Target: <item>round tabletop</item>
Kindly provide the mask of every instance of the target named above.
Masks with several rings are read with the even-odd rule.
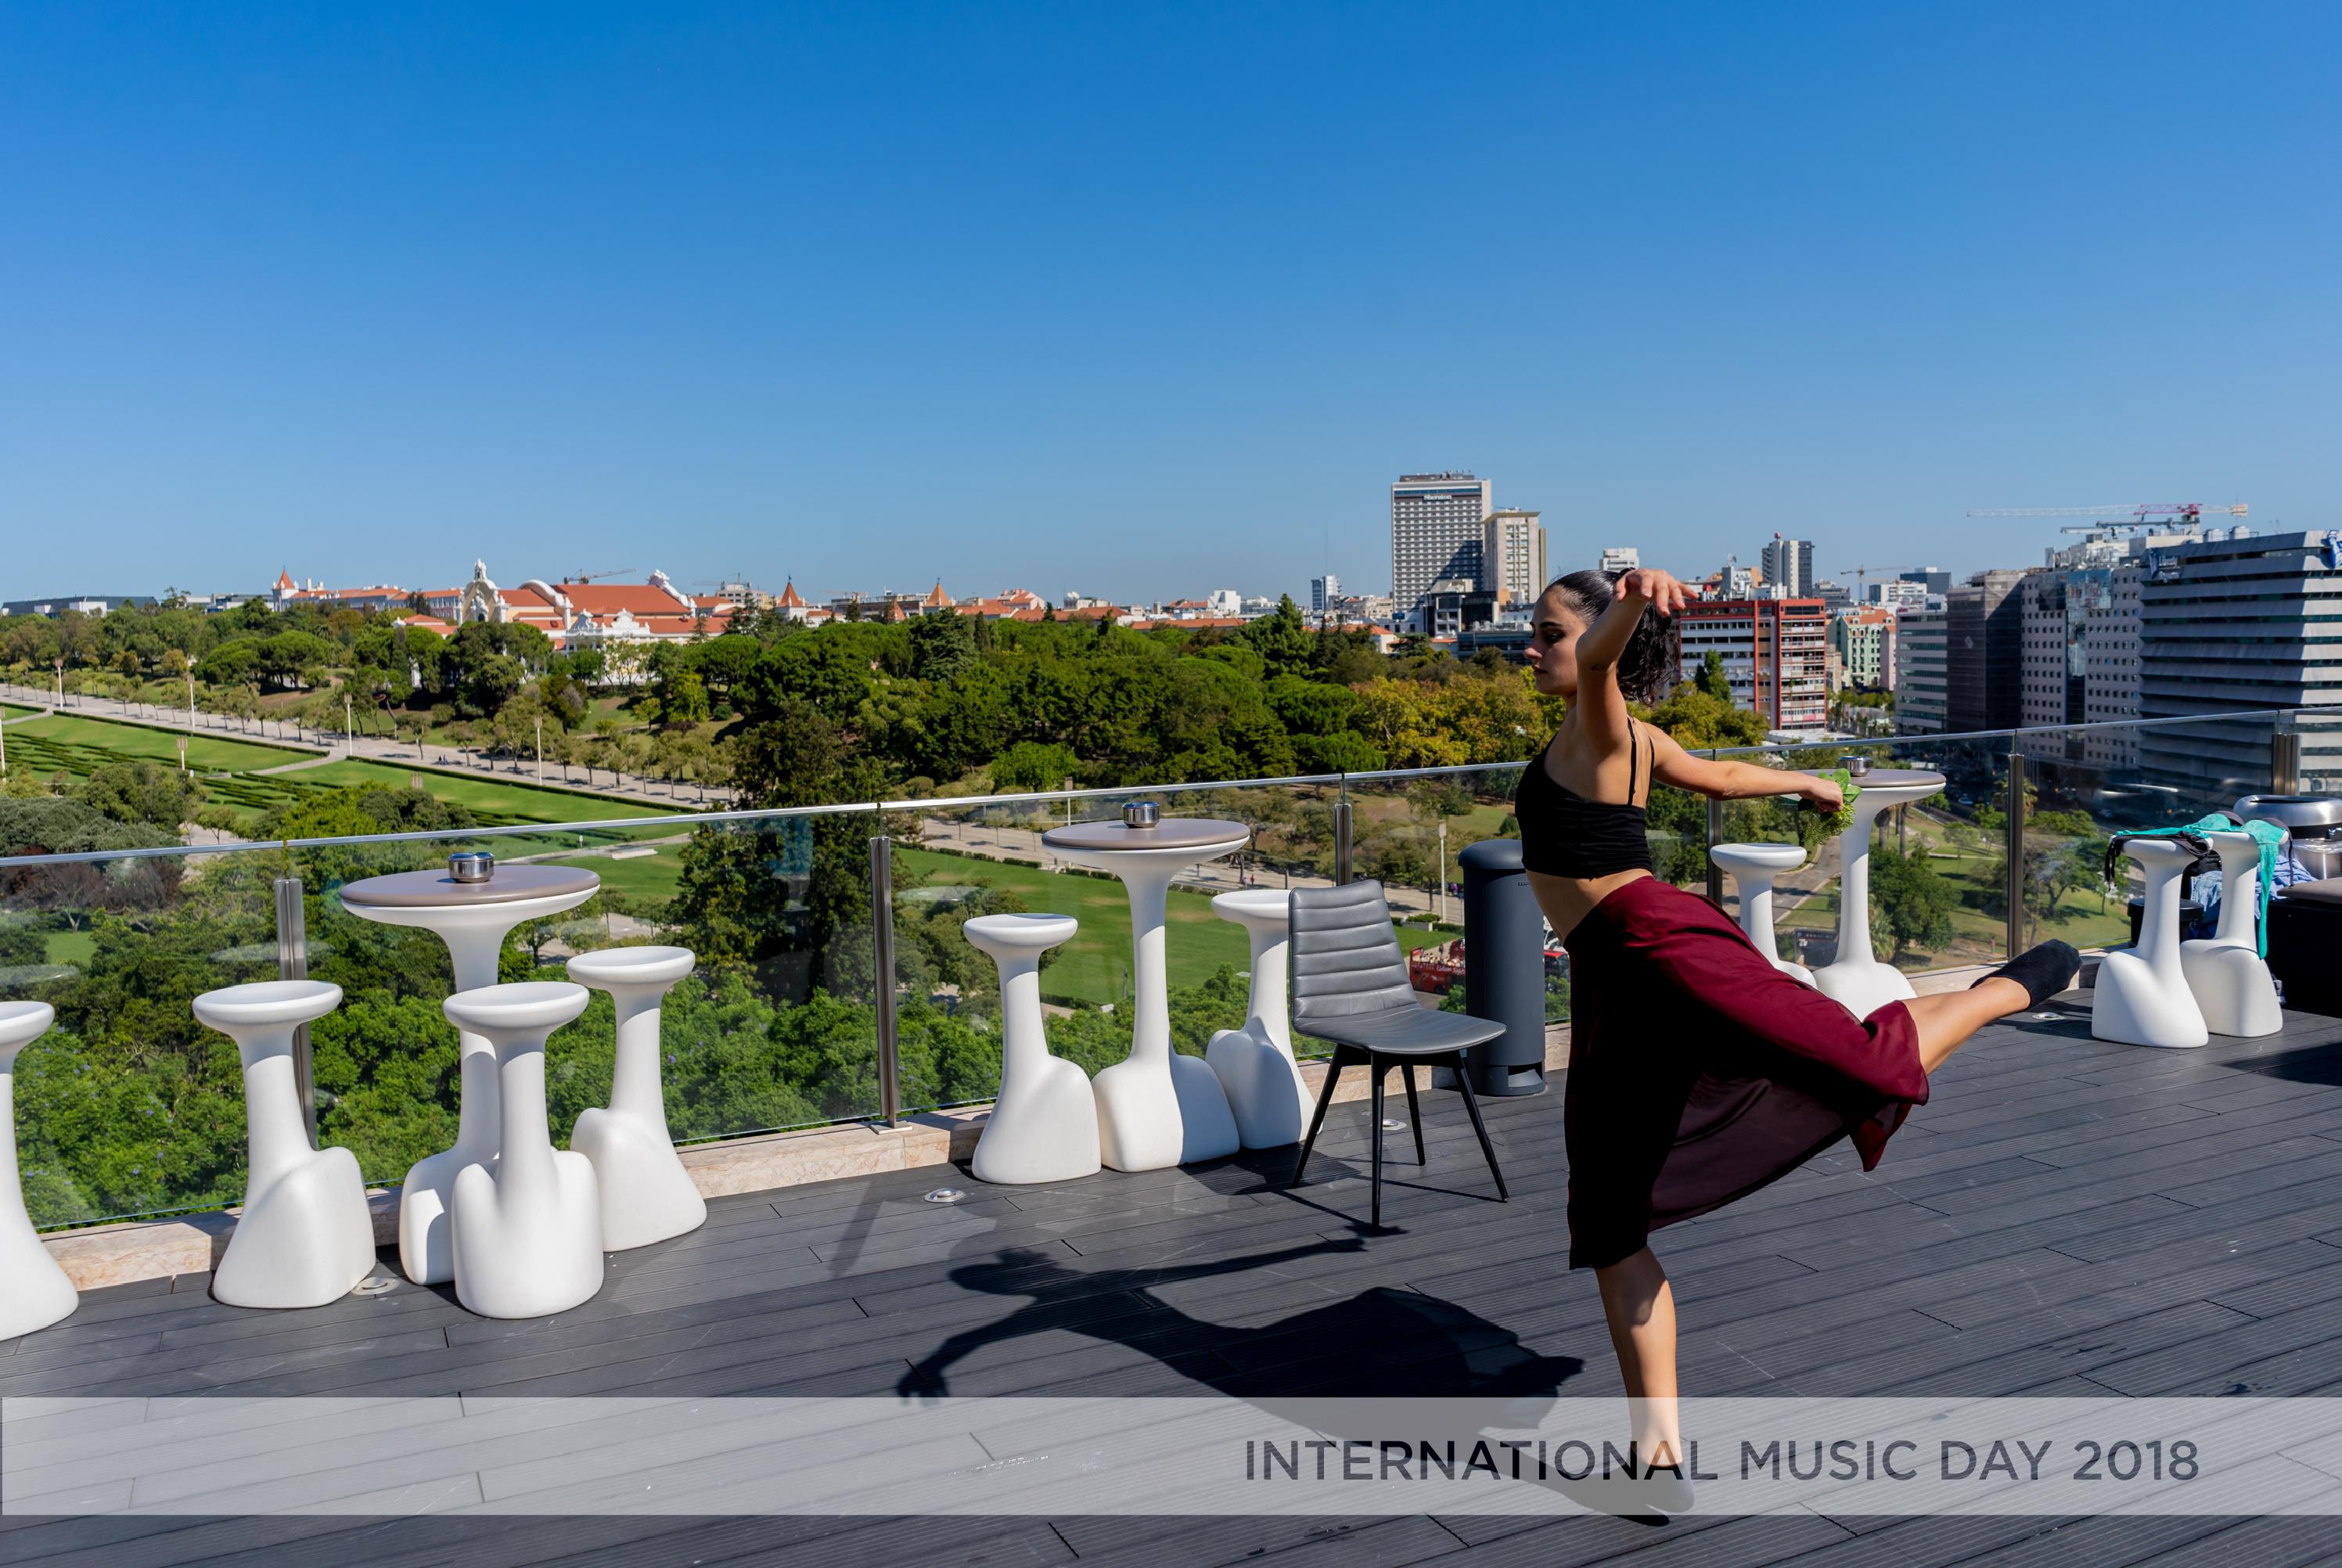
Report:
[[[456,882],[445,869],[415,871],[372,877],[345,884],[339,892],[344,904],[356,908],[467,907],[592,893],[601,884],[597,874],[578,868],[555,865],[509,864],[498,866],[489,881],[470,883]]]
[[[1107,853],[1215,848],[1247,839],[1251,829],[1242,823],[1226,820],[1166,816],[1153,827],[1133,827],[1116,820],[1076,824],[1045,832],[1042,841],[1046,847],[1062,850]]]
[[[1858,789],[1917,787],[1920,786],[1941,787],[1947,781],[1941,773],[1931,770],[1874,767],[1867,774],[1851,776],[1851,782]]]

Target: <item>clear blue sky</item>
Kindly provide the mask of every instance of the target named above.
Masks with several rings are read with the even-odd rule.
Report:
[[[2246,499],[2259,527],[2342,525],[2339,7],[2323,5],[920,5],[127,6],[18,2],[0,16],[0,594],[252,587],[284,567],[335,582],[455,583],[480,553],[501,579],[617,567],[806,586],[1173,595],[1222,586],[1300,593],[1316,569],[1387,588],[1387,483],[1402,470],[1464,466],[1495,478],[1499,503],[1543,507],[1558,571],[1616,542],[1700,573],[1782,531],[1818,540],[1820,564],[2029,564],[2056,524],[1966,521],[1969,506]]]

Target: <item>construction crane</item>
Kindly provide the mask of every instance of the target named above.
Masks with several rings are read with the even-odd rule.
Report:
[[[2071,507],[1970,509],[1966,514],[1972,517],[2080,516],[2127,512],[2131,515],[2127,521],[2102,522],[2097,526],[2145,526],[2158,521],[2177,522],[2185,527],[2197,524],[2207,514],[2245,516],[2249,510],[2245,503],[2216,507],[2196,503],[2120,504],[2117,504]]]
[[[583,584],[588,584],[596,580],[608,578],[617,575],[621,573],[636,570],[635,568],[602,569],[589,573],[582,571],[572,575],[568,580],[573,583]]]

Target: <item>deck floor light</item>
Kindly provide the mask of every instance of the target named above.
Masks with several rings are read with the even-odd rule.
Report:
[[[930,1191],[924,1195],[924,1202],[933,1204],[955,1204],[965,1201],[969,1195],[966,1190],[953,1187],[941,1187]]]

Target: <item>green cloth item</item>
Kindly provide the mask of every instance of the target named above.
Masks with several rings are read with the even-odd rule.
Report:
[[[2119,884],[2117,871],[2122,844],[2137,838],[2179,838],[2198,854],[2210,853],[2207,834],[2245,832],[2254,839],[2259,853],[2259,870],[2257,885],[2256,935],[2257,955],[2267,957],[2267,914],[2274,882],[2277,855],[2286,837],[2285,829],[2259,819],[2239,824],[2217,811],[2184,826],[2125,831],[2110,836],[2104,872],[2108,884]],[[2234,891],[2224,886],[2220,891],[2225,900]]]
[[[1820,814],[1820,826],[1822,836],[1833,836],[1849,829],[1853,820],[1852,805],[1862,791],[1846,769],[1817,769],[1818,776],[1831,780],[1839,785],[1843,793],[1842,806],[1833,813]]]

